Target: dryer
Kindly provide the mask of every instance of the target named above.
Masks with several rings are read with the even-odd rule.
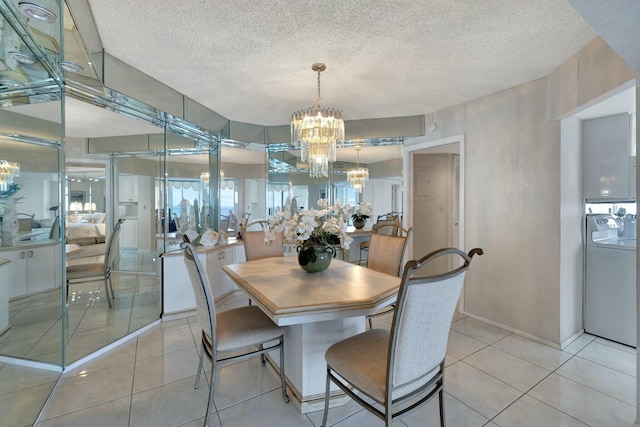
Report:
[[[587,215],[585,286],[585,332],[631,346],[636,347],[636,238],[618,236],[621,224],[609,214]]]

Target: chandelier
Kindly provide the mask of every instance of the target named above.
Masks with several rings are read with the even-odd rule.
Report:
[[[320,83],[320,73],[326,69],[326,64],[316,63],[311,66],[313,71],[317,72],[317,107],[310,107],[293,113],[291,120],[291,140],[293,145],[301,148],[301,161],[309,163],[309,172],[311,177],[328,177],[329,167],[328,163],[336,161],[336,147],[344,143],[344,123],[342,111],[329,108],[321,108]]]
[[[6,192],[13,183],[13,179],[20,176],[20,164],[16,162],[13,162],[5,160],[0,160],[0,191]]]
[[[361,148],[359,145],[355,147],[357,160],[356,163],[356,168],[351,169],[347,170],[347,178],[351,185],[354,189],[356,193],[361,193],[366,181],[369,179],[369,169],[365,168],[359,166],[359,153]]]

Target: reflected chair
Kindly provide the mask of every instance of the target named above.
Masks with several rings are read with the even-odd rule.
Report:
[[[265,244],[265,238],[264,229],[268,227],[268,221],[255,221],[246,225],[242,230],[242,237],[247,261],[255,260],[270,257],[280,257],[284,256],[284,245],[282,233],[275,232],[275,239],[269,244]]]
[[[400,226],[400,217],[399,213],[395,212],[391,212],[386,214],[380,215],[377,218],[376,222],[372,228],[371,234],[378,233],[395,236],[398,235],[398,231]],[[365,241],[360,244],[360,255],[359,264],[362,265],[362,255],[363,251],[368,252],[369,248],[370,241]]]
[[[31,231],[32,227],[33,220],[36,214],[17,213],[17,219],[19,228],[18,231]]]
[[[326,427],[330,393],[330,382],[334,383],[355,401],[385,422],[385,426],[391,426],[393,420],[421,406],[438,395],[441,427],[445,426],[443,393],[445,356],[449,331],[455,307],[459,298],[466,273],[474,254],[482,255],[483,251],[477,247],[467,254],[457,249],[446,248],[432,252],[418,261],[409,261],[404,268],[391,329],[372,329],[333,344],[326,352],[327,372],[324,415],[322,425]],[[444,255],[459,256],[464,260],[463,265],[447,273],[426,277],[413,277],[414,272],[434,259]],[[374,403],[368,403],[365,398],[371,399]]]
[[[201,344],[198,369],[194,388],[198,389],[203,366],[203,361],[205,353],[212,364],[209,395],[205,418],[204,427],[208,426],[212,408],[215,385],[217,364],[223,361],[245,359],[257,355],[261,355],[279,348],[280,366],[280,376],[282,395],[285,402],[290,402],[286,391],[284,365],[284,328],[278,326],[269,319],[257,306],[245,306],[229,310],[216,314],[214,302],[211,290],[211,286],[196,254],[195,248],[189,243],[185,242],[180,245],[184,250],[184,260],[196,299],[198,320],[202,329],[201,338]],[[219,354],[232,352],[228,357],[219,358]]]
[[[69,295],[69,286],[73,284],[82,283],[95,280],[100,277],[104,282],[106,297],[110,308],[112,307],[111,298],[115,298],[111,277],[116,253],[117,253],[116,244],[124,219],[119,219],[115,224],[114,229],[109,238],[104,258],[104,262],[100,263],[95,263],[71,265],[66,267],[67,300]],[[111,292],[110,297],[109,288]]]
[[[52,223],[49,235],[49,239],[52,240],[60,240],[61,234],[61,222],[60,217],[58,214],[54,219],[53,223]]]

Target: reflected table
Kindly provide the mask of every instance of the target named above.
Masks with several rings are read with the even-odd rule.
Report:
[[[301,269],[295,256],[262,259],[223,267],[223,271],[278,325],[287,326],[285,336],[285,371],[293,402],[305,413],[323,409],[326,368],[324,353],[329,346],[338,341],[364,331],[366,323],[364,317],[394,302],[400,282],[400,278],[377,272],[357,265],[334,259],[325,272],[310,274]],[[336,387],[329,406],[338,406],[346,403],[349,399]],[[275,365],[279,358],[275,357],[270,359]]]

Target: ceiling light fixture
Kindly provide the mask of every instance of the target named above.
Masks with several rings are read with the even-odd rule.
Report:
[[[357,162],[356,160],[356,168],[347,170],[347,178],[351,185],[354,189],[356,193],[361,193],[366,181],[369,179],[369,172],[368,168],[364,168],[359,166],[359,154],[361,147],[360,145],[355,146]]]
[[[32,55],[27,53],[15,51],[13,51],[9,52],[10,57],[11,56],[19,63],[23,65],[33,65],[37,63],[37,59]]]
[[[50,23],[54,23],[57,18],[56,14],[44,7],[38,4],[30,2],[22,1],[18,3],[19,11],[24,15],[29,18],[37,20],[41,22]]]
[[[309,163],[309,173],[311,177],[328,177],[328,163],[336,161],[336,147],[344,143],[344,125],[343,114],[341,110],[326,108],[321,108],[320,83],[320,73],[326,69],[326,65],[322,63],[316,63],[311,66],[313,71],[317,72],[317,106],[298,111],[292,114],[291,123],[291,143],[301,149],[301,161]]]
[[[73,73],[79,73],[83,71],[83,67],[73,62],[67,61],[61,61],[57,63],[59,64],[58,65],[62,70]]]

